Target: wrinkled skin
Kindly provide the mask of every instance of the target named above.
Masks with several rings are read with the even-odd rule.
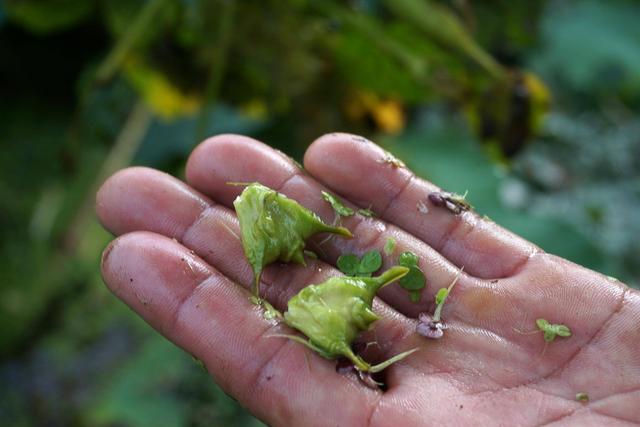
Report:
[[[312,143],[305,156],[306,175],[284,155],[252,139],[228,134],[210,138],[195,149],[188,162],[185,183],[160,172],[136,167],[118,172],[105,183],[97,195],[97,211],[103,225],[119,237],[104,251],[102,273],[109,288],[162,334],[204,362],[216,382],[269,425],[335,426],[496,425],[520,426],[557,425],[627,425],[640,422],[640,294],[617,281],[554,256],[469,211],[457,215],[429,203],[428,194],[440,190],[403,167],[394,167],[379,161],[386,153],[372,142],[347,134],[329,134]],[[335,214],[319,193],[325,188],[341,197],[350,207],[370,207],[379,217],[367,219],[357,214],[342,221],[355,234],[352,240],[333,238],[312,249],[321,257],[305,266],[273,264],[264,270],[261,293],[279,309],[307,283],[319,283],[338,273],[333,266],[340,253],[380,249],[390,236],[397,240],[397,253],[410,250],[418,255],[429,284],[419,304],[411,303],[398,285],[381,289],[373,305],[379,317],[367,348],[367,360],[380,360],[417,346],[421,350],[384,371],[387,391],[366,388],[351,375],[338,374],[333,363],[293,341],[268,337],[275,333],[293,333],[288,327],[265,320],[260,309],[248,300],[253,273],[243,254],[232,204],[242,188],[225,185],[230,181],[258,181],[289,196],[330,222]],[[465,269],[442,311],[448,329],[441,340],[428,340],[415,333],[418,313],[433,310],[433,293],[449,284],[463,265]],[[545,344],[542,335],[517,332],[535,330],[538,317],[570,328],[573,336]],[[577,392],[587,392],[590,400],[586,404],[575,400]],[[415,208],[420,201],[430,208],[426,214]],[[385,256],[385,269],[395,261]]]

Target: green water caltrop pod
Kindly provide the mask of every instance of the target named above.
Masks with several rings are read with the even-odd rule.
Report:
[[[292,262],[305,265],[304,256],[305,240],[317,233],[325,232],[338,234],[349,238],[353,237],[349,230],[343,227],[336,227],[325,224],[316,214],[305,208],[295,201],[273,190],[258,183],[252,183],[235,199],[234,205],[240,224],[241,236],[244,252],[253,270],[254,276],[254,294],[257,298],[261,272],[265,266],[275,261]]]
[[[410,354],[415,350],[404,352],[380,364],[372,366],[352,351],[352,344],[361,332],[366,330],[379,318],[372,310],[372,305],[376,292],[381,288],[406,275],[410,269],[396,265],[377,277],[354,277],[344,276],[330,278],[324,283],[307,286],[288,301],[288,310],[284,315],[285,323],[308,336],[308,342],[293,336],[287,336],[303,343],[327,359],[333,359],[343,356],[352,361],[357,369],[366,372],[378,372]]]

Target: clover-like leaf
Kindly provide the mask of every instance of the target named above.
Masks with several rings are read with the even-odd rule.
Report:
[[[556,335],[556,334],[554,331],[550,330],[545,330],[544,333],[544,340],[547,342],[551,342],[555,339]]]
[[[563,337],[567,337],[571,336],[571,332],[569,328],[565,325],[553,325],[555,326],[554,330],[557,335]]]
[[[400,279],[399,283],[401,287],[409,291],[416,291],[420,290],[424,288],[426,284],[426,279],[423,272],[416,266],[409,266],[409,273],[401,279]]]
[[[426,287],[426,279],[422,270],[418,266],[419,259],[417,255],[411,252],[407,251],[400,254],[398,261],[399,265],[409,268],[409,273],[399,281],[401,287],[409,291],[409,297],[412,302],[419,302],[422,289]]]
[[[561,324],[552,324],[545,319],[537,319],[536,324],[540,331],[544,332],[544,340],[547,342],[551,342],[558,336],[563,337],[567,337],[571,336],[571,332],[569,328],[565,325]]]
[[[549,323],[546,319],[542,319],[542,318],[536,320],[536,324],[539,329],[543,331],[549,328],[550,324]]]
[[[369,277],[382,266],[382,258],[380,252],[376,250],[373,250],[366,253],[360,258],[354,254],[343,254],[338,258],[337,263],[338,268],[345,274],[351,276]]]
[[[343,254],[338,258],[337,263],[338,268],[345,274],[350,276],[354,276],[358,274],[359,269],[360,265],[360,259],[354,254]]]
[[[367,252],[361,257],[358,273],[362,274],[373,273],[379,269],[382,265],[382,257],[379,251],[375,250]]]
[[[419,259],[417,255],[411,252],[407,251],[400,254],[398,261],[399,265],[407,267],[416,266],[418,263]]]

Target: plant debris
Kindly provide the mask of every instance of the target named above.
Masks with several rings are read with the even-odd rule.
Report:
[[[466,200],[467,193],[460,195],[455,193],[443,192],[433,192],[428,195],[429,202],[438,207],[443,207],[457,215],[472,209],[472,207]]]
[[[349,230],[343,227],[336,227],[325,224],[316,214],[300,205],[295,201],[273,190],[258,183],[250,183],[234,201],[234,205],[240,224],[241,236],[244,252],[253,270],[254,276],[253,292],[254,296],[254,302],[260,302],[259,291],[260,275],[265,266],[275,261],[292,262],[305,265],[304,254],[305,240],[314,234],[324,232],[332,233],[351,238],[352,234]]]
[[[354,210],[344,205],[342,201],[338,197],[331,194],[323,190],[321,193],[324,200],[328,202],[333,207],[334,211],[338,217],[346,217],[354,215]]]
[[[566,325],[560,324],[551,324],[545,319],[540,318],[536,320],[536,325],[540,331],[544,333],[544,340],[548,343],[554,341],[556,336],[565,337],[570,337],[571,333],[570,329]]]
[[[424,336],[431,339],[437,339],[441,338],[444,334],[444,330],[448,327],[440,321],[437,322],[433,320],[432,316],[426,313],[419,313],[419,322],[416,328],[416,332],[420,335]]]
[[[358,209],[357,213],[365,217],[374,217],[375,215],[375,214],[372,210],[368,208],[369,209]]]
[[[385,152],[384,156],[377,162],[384,164],[388,164],[395,168],[399,168],[404,167],[406,166],[404,162],[399,159],[392,154],[386,151]]]
[[[395,250],[396,246],[396,240],[392,237],[388,237],[390,238],[387,238],[386,242],[383,248],[383,252],[388,256],[391,256]]]
[[[524,335],[535,334],[543,332],[544,336],[545,345],[540,355],[541,358],[545,354],[548,344],[555,340],[556,336],[563,337],[570,337],[572,334],[570,329],[566,325],[560,324],[552,324],[545,319],[541,318],[536,320],[536,325],[538,329],[533,331],[527,332],[523,332],[515,328],[512,328],[517,332]]]
[[[583,392],[578,392],[575,397],[576,401],[583,402],[581,403],[585,403],[589,402],[589,396],[587,393]]]

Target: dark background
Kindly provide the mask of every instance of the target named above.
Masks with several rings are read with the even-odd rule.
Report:
[[[0,417],[3,426],[211,426],[260,424],[213,384],[192,358],[161,338],[105,290],[99,274],[99,255],[111,237],[97,223],[93,211],[95,189],[111,172],[129,165],[147,165],[181,176],[188,152],[206,136],[227,131],[251,135],[299,159],[310,142],[325,132],[342,131],[362,134],[386,147],[423,176],[452,191],[464,193],[480,213],[534,241],[544,249],[637,286],[640,282],[640,45],[640,3],[629,1],[388,0],[330,1],[288,0],[0,0],[0,233]]]

